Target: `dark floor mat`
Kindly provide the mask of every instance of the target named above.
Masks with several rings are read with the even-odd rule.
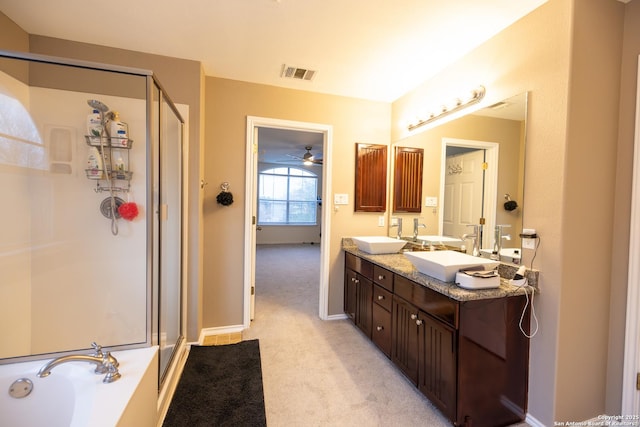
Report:
[[[195,426],[266,426],[260,352],[258,339],[233,344],[218,346],[192,346],[183,371],[163,424],[164,427]]]

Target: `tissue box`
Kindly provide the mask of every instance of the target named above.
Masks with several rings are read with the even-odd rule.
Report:
[[[496,274],[495,276],[489,277],[478,277],[469,275],[463,272],[457,272],[456,275],[455,283],[462,288],[475,290],[476,289],[483,289],[498,288],[500,285],[500,276]]]

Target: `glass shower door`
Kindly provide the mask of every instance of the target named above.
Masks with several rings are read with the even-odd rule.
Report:
[[[183,338],[182,333],[182,297],[181,293],[182,267],[182,177],[182,158],[183,124],[178,114],[165,99],[161,99],[160,106],[159,149],[159,208],[158,212],[159,238],[159,261],[158,265],[159,283],[159,344],[160,380],[161,384],[175,352]],[[181,260],[178,262],[162,262],[166,260]]]

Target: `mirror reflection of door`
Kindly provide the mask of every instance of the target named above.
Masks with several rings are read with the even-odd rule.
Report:
[[[484,184],[484,174],[485,150],[460,147],[447,147],[444,193],[443,220],[443,235],[460,239],[463,234],[473,232],[469,225],[479,224],[479,219],[483,216]]]

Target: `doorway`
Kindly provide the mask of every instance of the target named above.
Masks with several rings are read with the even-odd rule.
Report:
[[[274,129],[298,131],[317,133],[322,135],[322,149],[324,161],[322,172],[322,195],[321,200],[328,200],[331,193],[331,168],[332,126],[323,124],[293,121],[278,119],[248,116],[246,128],[246,157],[245,212],[244,282],[244,296],[243,323],[245,328],[249,327],[253,316],[255,304],[256,243],[257,218],[258,180],[259,135],[259,129]],[[321,252],[320,261],[318,316],[325,321],[328,317],[328,296],[330,224],[331,218],[329,210],[324,205],[321,211],[322,232],[320,239]]]

